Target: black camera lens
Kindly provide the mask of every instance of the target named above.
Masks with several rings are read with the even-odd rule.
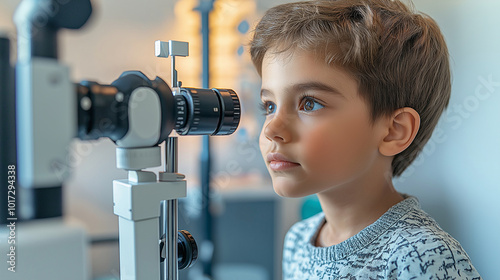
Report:
[[[127,121],[126,111],[118,105],[123,101],[123,94],[116,87],[108,85],[101,85],[95,82],[84,81],[77,86],[78,114],[78,137],[83,140],[94,140],[103,137],[107,137],[115,141],[122,138],[126,134],[128,125]]]
[[[179,88],[180,92],[175,95],[176,105],[176,124],[175,129],[181,135],[229,135],[233,133],[238,126],[240,119],[240,103],[238,97],[234,91],[229,89],[209,89]]]

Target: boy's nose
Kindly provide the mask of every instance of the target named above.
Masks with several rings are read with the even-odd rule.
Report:
[[[269,141],[273,141],[285,143],[291,141],[291,132],[289,128],[291,124],[291,120],[280,114],[276,114],[267,124],[264,130],[264,134]]]

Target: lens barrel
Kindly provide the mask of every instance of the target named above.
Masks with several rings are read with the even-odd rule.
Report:
[[[176,124],[175,129],[181,135],[230,135],[237,129],[240,119],[240,103],[238,97],[234,91],[229,89],[207,89],[185,88],[180,88],[179,93],[175,96],[177,108],[176,115]]]
[[[125,72],[110,85],[102,85],[95,82],[85,81],[76,86],[78,105],[78,137],[83,140],[97,139],[101,137],[107,137],[115,141],[122,139],[131,130],[133,121],[128,117],[136,104],[129,104],[131,96],[136,89],[143,87],[152,89],[158,94],[161,111],[161,121],[159,143],[163,142],[174,128],[181,135],[229,135],[235,132],[239,124],[241,112],[239,97],[232,89],[225,89],[175,88],[174,93],[162,79],[149,80],[143,73],[136,71]]]

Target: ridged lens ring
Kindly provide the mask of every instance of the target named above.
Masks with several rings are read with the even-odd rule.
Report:
[[[180,92],[175,96],[176,108],[176,124],[175,129],[181,135],[228,135],[233,133],[239,125],[241,109],[239,99],[235,92],[229,89],[207,89],[185,88],[180,88]]]

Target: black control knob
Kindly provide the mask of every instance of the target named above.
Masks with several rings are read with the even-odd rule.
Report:
[[[184,230],[180,230],[178,233],[177,245],[178,247],[178,269],[180,270],[191,267],[196,261],[198,257],[198,249],[196,241],[193,237],[188,231]],[[160,260],[161,262],[165,261],[166,257],[166,239],[164,234],[160,241]]]
[[[191,267],[196,261],[198,256],[198,248],[195,240],[189,232],[185,230],[180,230],[178,233],[178,267],[180,270]]]

